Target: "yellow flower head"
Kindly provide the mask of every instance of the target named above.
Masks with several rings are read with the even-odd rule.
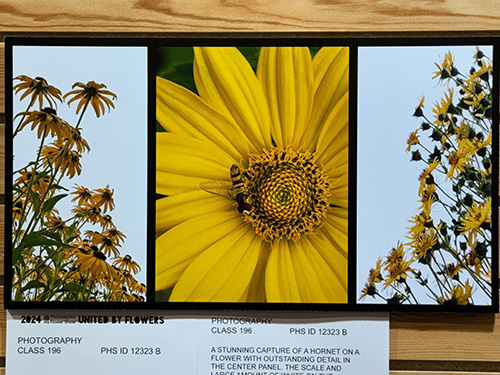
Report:
[[[113,262],[113,266],[117,266],[120,270],[124,270],[132,273],[135,274],[140,271],[140,267],[138,263],[134,261],[130,255],[125,255],[124,257],[120,257],[118,258]]]
[[[467,279],[465,286],[458,284],[453,286],[450,292],[445,295],[446,296],[441,297],[440,302],[445,305],[469,305],[469,300],[472,295],[472,287]]]
[[[80,272],[84,274],[88,274],[89,277],[94,280],[100,279],[106,277],[112,277],[116,273],[112,268],[106,261],[106,256],[101,252],[95,249],[94,245],[90,250],[80,249],[77,251],[75,251],[75,265],[80,266]]]
[[[410,151],[411,147],[420,143],[417,133],[418,133],[418,129],[417,128],[414,132],[410,133],[410,134],[407,140],[407,146],[406,150],[407,152]]]
[[[77,202],[78,206],[85,202],[89,202],[92,196],[92,191],[87,188],[86,187],[75,184],[75,190],[70,193],[76,196],[70,201],[75,202]]]
[[[163,78],[157,78],[157,119],[166,132],[157,132],[157,193],[167,197],[157,200],[156,288],[160,290],[173,288],[169,301],[222,301],[347,303],[348,117],[349,49],[340,47],[321,48],[312,59],[308,47],[261,47],[256,71],[235,47],[195,47],[193,70],[197,94]]]
[[[472,206],[467,208],[467,212],[461,220],[461,224],[459,228],[462,232],[471,234],[474,239],[478,234],[483,234],[485,228],[489,228],[491,225],[491,197],[488,197],[484,202],[480,202],[474,201]]]
[[[37,136],[41,138],[50,134],[50,136],[55,137],[60,140],[68,136],[71,126],[59,117],[57,115],[55,110],[51,108],[45,108],[39,111],[20,112],[15,116],[26,116],[26,117],[21,125],[20,130],[30,123],[32,124],[31,131],[38,127]]]
[[[452,74],[453,66],[453,56],[452,56],[450,51],[448,51],[444,56],[443,60],[441,64],[435,63],[435,67],[436,66],[438,70],[434,72],[434,74],[432,78],[437,78],[438,76],[441,82],[441,80],[445,80],[447,81],[451,78]]]
[[[82,170],[80,162],[81,155],[74,151],[68,150],[58,142],[53,142],[50,147],[47,145],[42,147],[41,156],[43,157],[45,166],[60,170],[67,173],[66,174],[69,178],[73,178],[75,174],[80,175]]]
[[[115,207],[113,196],[114,190],[109,188],[109,184],[104,188],[100,189],[96,189],[94,194],[92,195],[91,200],[96,206],[101,207],[104,213],[108,211],[112,211]]]
[[[117,98],[116,94],[108,90],[104,90],[106,85],[97,83],[93,81],[90,81],[86,84],[81,82],[77,82],[72,86],[73,90],[76,87],[80,88],[66,93],[63,98],[71,97],[67,103],[70,104],[75,101],[78,101],[76,112],[77,115],[81,109],[86,107],[90,103],[97,117],[104,113],[105,110],[104,105],[106,105],[109,111],[111,107],[114,108],[113,100]]]
[[[29,76],[23,75],[19,75],[13,79],[21,81],[21,82],[13,86],[14,93],[24,92],[19,99],[22,100],[31,94],[30,105],[33,105],[38,99],[40,111],[43,107],[44,99],[48,102],[50,107],[54,108],[56,104],[54,98],[62,102],[61,91],[53,86],[49,85],[45,79],[41,77],[30,78]]]

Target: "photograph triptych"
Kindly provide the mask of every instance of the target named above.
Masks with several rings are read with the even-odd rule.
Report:
[[[6,38],[6,122],[5,303],[7,308],[191,309],[461,312],[498,312],[498,212],[499,38],[319,38],[224,38],[146,39]]]

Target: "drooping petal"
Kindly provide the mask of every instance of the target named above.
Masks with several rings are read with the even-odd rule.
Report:
[[[204,142],[185,135],[166,133],[156,133],[157,141],[156,191],[161,194],[169,195],[191,190],[200,190],[199,184],[202,180],[211,180],[230,181],[230,166],[237,162],[230,156],[210,143]]]
[[[191,136],[199,140],[210,142],[237,160],[241,159],[249,154],[250,150],[254,151],[250,142],[244,133],[234,122],[223,116],[198,96],[189,90],[183,87],[165,79],[157,77],[157,119],[164,129],[170,132]]]
[[[246,301],[247,293],[261,255],[262,239],[256,235],[251,227],[242,222],[239,226],[208,248],[194,260],[184,272],[175,286],[169,301],[209,302],[233,302]]]
[[[330,265],[306,236],[297,241],[280,241],[272,251],[268,263],[266,275],[266,294],[269,302],[291,302],[314,303],[347,303],[347,294],[341,280],[332,269]]]
[[[169,230],[156,240],[156,290],[166,289],[174,285],[185,270],[197,256],[215,243],[229,234],[241,225],[241,215],[236,211],[215,212],[198,216],[183,222]]]
[[[322,52],[323,48],[318,52],[313,60],[313,64],[315,69],[315,85],[316,89],[309,127],[302,140],[302,144],[309,150],[315,150],[320,132],[327,136],[329,131],[335,127],[333,112],[338,103],[345,94],[348,93],[349,85],[349,48],[345,47],[338,51],[337,49],[327,48]],[[347,99],[343,104],[342,110],[348,111]],[[330,143],[326,140],[325,144]]]
[[[236,210],[235,203],[221,197],[213,195],[199,189],[163,198],[156,200],[156,236],[159,236],[171,228],[183,222],[198,216],[212,213],[232,210]]]
[[[292,144],[299,146],[298,142],[307,128],[314,96],[313,85],[314,80],[312,63],[310,51],[307,47],[263,47],[260,52],[257,70],[257,75],[262,85],[271,111],[273,139],[278,146],[285,147]]]
[[[225,117],[230,118],[238,125],[252,143],[254,149],[259,151],[270,146],[271,142],[270,116],[267,102],[264,96],[262,88],[249,63],[235,47],[195,47],[194,74],[196,86],[201,97],[210,104]]]

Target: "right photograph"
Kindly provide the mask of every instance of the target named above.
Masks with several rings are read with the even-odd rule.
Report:
[[[492,278],[496,273],[494,254],[496,250],[496,239],[492,239],[492,198],[497,191],[497,180],[491,178],[497,155],[493,148],[493,108],[493,46],[459,46],[453,45],[421,47],[363,47],[358,49],[357,210],[357,298],[359,304],[429,305],[440,306],[491,306],[497,297],[493,295]]]

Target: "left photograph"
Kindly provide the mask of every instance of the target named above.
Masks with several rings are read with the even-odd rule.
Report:
[[[11,302],[142,302],[146,301],[147,151],[147,47],[41,46],[17,45],[12,47],[12,121],[6,137],[12,148],[12,160],[7,159],[7,170],[11,172],[12,186],[6,202],[11,208],[12,267]]]

